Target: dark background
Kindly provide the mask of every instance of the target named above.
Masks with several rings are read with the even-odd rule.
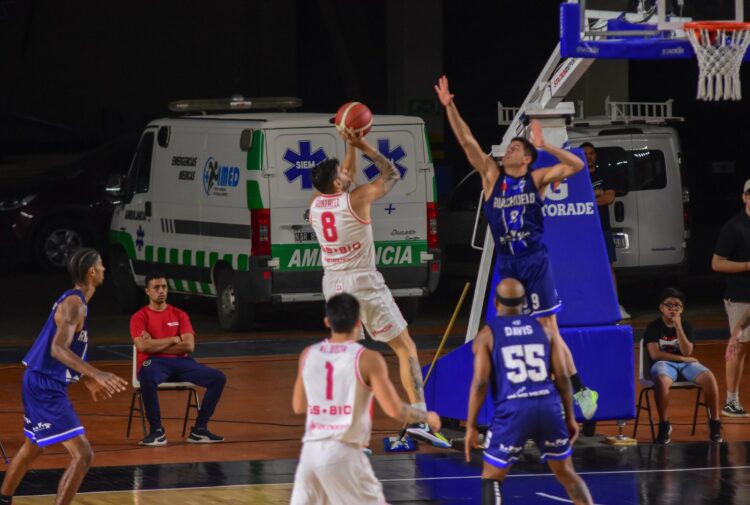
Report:
[[[368,104],[375,113],[418,114],[427,120],[439,175],[441,199],[469,168],[446,125],[431,86],[442,72],[449,76],[461,112],[484,148],[499,142],[503,129],[497,125],[497,102],[519,106],[558,41],[558,0],[474,2],[413,0],[407,1],[296,0],[190,2],[173,0],[124,2],[0,0],[0,153],[56,151],[88,148],[142,128],[149,120],[169,114],[165,104],[176,99],[226,97],[238,92],[246,96],[298,96],[304,100],[303,111],[333,111],[343,102],[354,98]],[[721,224],[741,207],[741,184],[749,175],[745,145],[748,141],[748,103],[703,103],[695,101],[696,61],[690,61],[624,62],[584,79],[576,95],[591,98],[583,88],[614,86],[614,98],[647,101],[675,100],[675,113],[686,119],[679,127],[692,200],[694,232],[692,268],[707,273],[711,247]],[[685,14],[706,18],[721,17],[733,3],[729,0],[688,3]],[[732,168],[726,173],[713,173],[716,162]],[[600,100],[585,104],[588,112],[602,106]],[[747,88],[749,66],[741,72]]]

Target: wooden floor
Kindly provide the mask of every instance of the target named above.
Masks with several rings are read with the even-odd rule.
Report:
[[[210,425],[212,430],[226,437],[226,443],[214,445],[190,445],[181,437],[182,417],[185,406],[185,393],[164,392],[160,396],[169,445],[161,448],[144,448],[136,445],[142,434],[136,418],[130,440],[125,438],[129,404],[131,397],[129,392],[105,402],[93,402],[82,384],[71,386],[70,395],[96,453],[94,466],[113,466],[187,462],[293,459],[298,456],[303,428],[303,417],[293,415],[290,400],[296,366],[296,356],[242,357],[216,359],[203,361],[224,371],[228,378],[226,389]],[[22,365],[3,366],[0,396],[4,401],[0,414],[0,439],[10,455],[14,454],[23,441],[23,412],[20,397]],[[676,390],[671,404],[672,440],[676,442],[708,439],[705,415],[701,411],[696,436],[690,437],[690,424],[695,393]],[[709,341],[696,343],[696,356],[717,375],[721,398],[725,393],[723,367],[724,342]],[[376,406],[372,447],[376,454],[383,452],[379,439],[398,431],[398,424],[388,418]],[[723,418],[725,441],[750,440],[750,420]],[[35,464],[34,468],[61,468],[67,465],[68,457],[63,446],[52,446]],[[96,363],[96,365],[130,380],[131,363],[126,361]],[[615,422],[603,422],[598,425],[597,432],[606,435],[616,434]],[[740,397],[750,404],[750,381],[744,380]],[[397,383],[396,358],[387,356],[392,376]],[[648,427],[644,424],[639,430],[638,440],[649,441]],[[432,357],[426,352],[419,355],[423,363]],[[632,434],[633,423],[629,421],[625,434]]]

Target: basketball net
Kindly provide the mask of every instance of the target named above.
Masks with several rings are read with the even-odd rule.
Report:
[[[750,23],[736,22],[691,22],[684,25],[684,29],[698,59],[699,71],[699,77],[697,99],[710,101],[729,100],[738,100],[742,98],[739,72],[745,52],[750,42]]]

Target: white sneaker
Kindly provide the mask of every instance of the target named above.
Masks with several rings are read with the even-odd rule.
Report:
[[[631,316],[622,305],[619,305],[620,314],[621,320],[626,320],[631,319]]]

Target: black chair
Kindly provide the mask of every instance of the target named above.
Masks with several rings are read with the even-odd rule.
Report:
[[[654,383],[650,378],[650,357],[644,343],[642,338],[639,345],[640,350],[639,363],[639,381],[642,387],[639,397],[637,408],[637,414],[632,437],[636,438],[641,412],[643,410],[647,411],[652,438],[655,443],[656,438],[650,400],[649,393],[654,394]],[[691,436],[695,435],[697,417],[699,406],[703,405],[706,408],[707,418],[711,418],[706,401],[702,401],[702,388],[692,382],[682,381],[676,381],[671,384],[670,390],[677,389],[687,390],[694,389],[697,391],[692,426]],[[643,406],[644,397],[646,405]],[[645,374],[649,374],[648,378]]]
[[[126,434],[126,438],[129,438],[133,416],[136,411],[140,413],[141,420],[144,437],[147,433],[145,419],[145,411],[141,394],[140,383],[137,376],[137,350],[133,346],[132,375],[132,385],[134,390],[132,396]],[[196,415],[200,408],[200,403],[195,384],[188,382],[165,382],[158,385],[158,391],[187,391],[188,393],[182,432],[182,436],[185,436],[188,421],[191,407],[196,410]],[[137,400],[138,406],[135,405]]]

